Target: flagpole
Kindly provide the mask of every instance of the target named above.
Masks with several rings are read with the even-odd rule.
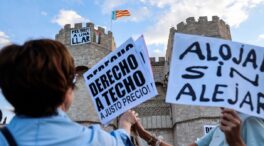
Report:
[[[113,17],[112,19],[113,15],[113,9],[112,12],[110,16],[110,30],[112,33],[112,21]]]
[[[110,20],[111,18],[110,23],[110,30],[112,33],[112,15],[111,17]]]

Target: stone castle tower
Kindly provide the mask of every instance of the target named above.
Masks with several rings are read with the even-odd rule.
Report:
[[[158,92],[157,96],[134,108],[138,113],[144,127],[149,131],[162,138],[167,142],[177,146],[184,146],[194,141],[198,138],[204,135],[204,125],[216,125],[219,121],[219,109],[215,108],[193,106],[173,105],[165,103],[166,92],[167,88],[167,82],[172,48],[174,32],[202,35],[212,37],[217,37],[227,39],[231,39],[231,36],[229,26],[217,16],[213,16],[211,21],[207,21],[207,17],[199,17],[197,22],[194,17],[187,18],[186,23],[182,22],[177,25],[177,28],[172,27],[169,34],[166,55],[165,57],[159,57],[157,61],[155,58],[150,58],[153,73]],[[75,24],[72,28],[69,24],[59,31],[59,32],[56,36],[56,40],[59,40],[69,48],[75,60],[76,70],[79,75],[79,80],[77,84],[77,89],[75,93],[75,98],[72,106],[69,112],[70,117],[74,120],[82,124],[90,124],[99,123],[99,119],[94,109],[93,105],[81,75],[114,49],[115,45],[113,35],[111,31],[106,32],[102,27],[94,28],[94,23],[87,23],[85,27],[80,24]],[[89,28],[89,42],[84,44],[74,45],[71,42],[71,33],[78,29],[82,29],[83,28]],[[116,128],[116,122],[114,122],[107,128],[112,129]]]
[[[94,23],[87,23],[84,25],[81,23],[76,23],[72,28],[70,24],[65,25],[59,32],[56,36],[56,40],[62,42],[70,51],[74,58],[76,69],[78,75],[77,84],[77,88],[75,94],[75,98],[71,107],[68,114],[74,120],[80,123],[90,125],[88,124],[92,124],[101,123],[98,117],[94,107],[90,96],[86,89],[85,82],[82,76],[84,72],[85,72],[103,58],[108,54],[115,48],[115,44],[112,32],[111,31],[105,32],[105,29],[101,27],[95,28]],[[77,45],[76,44],[72,44],[74,40],[71,35],[77,30],[85,32],[83,33],[77,33],[77,35],[85,35],[89,37],[89,41],[85,43],[81,43]],[[110,124],[110,129],[115,128],[115,124]],[[88,28],[88,32],[84,30]]]
[[[205,107],[196,106],[176,105],[172,105],[172,120],[174,132],[174,145],[180,146],[185,145],[194,141],[198,138],[204,135],[204,125],[217,125],[219,122],[219,116],[220,112],[219,108]],[[207,17],[199,17],[197,22],[194,17],[190,17],[186,19],[186,23],[182,22],[177,25],[177,29],[171,27],[167,47],[166,58],[168,61],[166,65],[167,72],[169,72],[170,58],[173,42],[173,37],[175,32],[191,34],[206,36],[210,37],[214,37],[231,40],[231,35],[229,26],[222,20],[217,16],[213,16],[211,21],[208,21]]]

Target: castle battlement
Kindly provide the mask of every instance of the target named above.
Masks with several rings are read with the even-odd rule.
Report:
[[[151,65],[164,65],[165,63],[165,57],[158,57],[158,59],[157,61],[155,57],[153,57],[148,58],[150,59]]]
[[[191,27],[195,27],[197,25],[203,25],[208,27],[208,25],[214,24],[216,23],[221,25],[225,27],[227,28],[225,29],[229,29],[229,25],[227,24],[221,19],[217,16],[212,16],[212,20],[210,21],[208,21],[208,17],[206,16],[200,16],[196,22],[196,19],[194,17],[190,17],[186,19],[186,22],[181,22],[178,24],[177,25],[177,30],[180,30]]]
[[[94,23],[90,22],[84,24],[82,23],[76,23],[72,25],[70,24],[63,25],[65,26],[61,29],[60,29],[59,33],[56,35],[56,39],[57,38],[65,32],[69,32],[67,31],[77,29],[88,27],[91,28],[92,31],[96,31],[100,33],[101,34],[108,35],[106,36],[112,37],[112,32],[110,31],[106,31],[105,28],[98,26],[99,27],[95,27]]]
[[[195,18],[196,17],[190,17],[185,20],[185,22],[183,22],[183,21],[177,24],[176,28],[171,26],[169,36],[166,53],[166,59],[169,63],[170,62],[173,44],[174,38],[174,33],[178,32],[179,33],[191,34],[204,36],[211,37],[221,38],[224,39],[231,40],[231,34],[229,25],[227,24],[221,19],[217,16],[212,16],[212,20],[210,21],[209,21],[207,16],[200,16],[197,21]]]
[[[99,26],[97,27],[91,22],[87,22],[89,23],[82,23],[68,24],[64,25],[64,27],[60,29],[60,30],[58,34],[56,34],[55,39],[61,42],[67,46],[71,46],[72,45],[71,40],[71,36],[72,30],[76,30],[84,28],[90,28],[90,36],[91,42],[84,44],[81,45],[88,45],[92,44],[97,45],[108,50],[112,50],[115,48],[115,44],[113,36],[113,33],[110,31],[106,31],[105,28]]]

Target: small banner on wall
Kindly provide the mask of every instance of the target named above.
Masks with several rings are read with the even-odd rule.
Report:
[[[102,124],[106,124],[124,112],[155,96],[157,95],[156,87],[154,83],[153,76],[150,69],[151,69],[148,54],[147,54],[145,42],[143,37],[140,37],[135,43],[132,38],[128,40],[100,61],[83,75],[94,105]]]
[[[203,126],[204,130],[204,135],[209,133],[212,129],[216,127],[216,125],[205,125]]]
[[[91,31],[90,27],[84,27],[86,28],[75,29],[71,30],[71,45],[76,45],[85,44],[91,42]]]
[[[207,106],[224,107],[229,108],[254,116],[264,118],[264,52],[264,48],[256,46],[239,43],[226,40],[185,34],[175,33],[170,70],[168,88],[166,98],[166,102],[170,103],[192,105]]]

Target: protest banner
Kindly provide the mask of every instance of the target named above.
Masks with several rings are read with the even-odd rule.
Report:
[[[86,28],[75,29],[71,30],[71,45],[78,45],[87,43],[91,42],[91,31],[90,27],[86,27]]]
[[[224,107],[229,108],[251,115],[264,118],[264,57],[264,48],[230,41],[226,40],[185,34],[175,33],[170,70],[169,80],[166,98],[166,102],[180,104],[207,106]]]
[[[204,135],[208,134],[212,129],[216,127],[216,125],[204,125],[203,127],[204,131]]]
[[[141,57],[136,50],[138,48],[132,39],[129,39],[123,44],[118,48],[109,54],[93,67],[90,69],[83,75],[94,105],[102,124],[106,124],[124,112],[157,95],[156,86],[152,87],[153,79],[149,73],[146,69]]]

